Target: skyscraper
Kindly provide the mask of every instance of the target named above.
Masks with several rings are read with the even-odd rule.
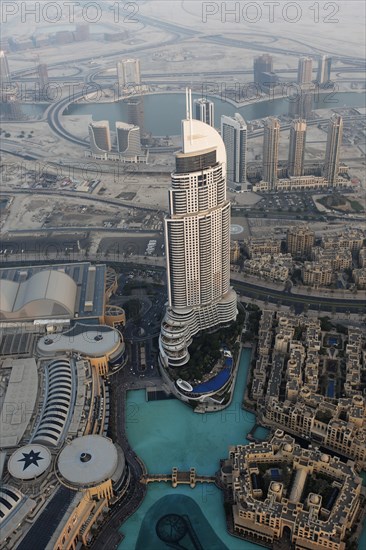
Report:
[[[289,146],[288,169],[288,176],[302,176],[303,174],[305,152],[306,130],[306,121],[302,119],[298,119],[293,121],[290,130],[290,142]]]
[[[109,121],[98,121],[96,122],[91,122],[89,125],[89,133],[91,150],[94,156],[106,157],[107,152],[111,151],[111,141],[110,132]]]
[[[162,324],[159,345],[161,367],[178,367],[186,364],[190,357],[188,349],[194,335],[201,331],[234,321],[237,314],[237,296],[230,286],[230,204],[226,196],[226,155],[224,143],[216,130],[203,122],[192,119],[191,93],[187,91],[187,117],[182,122],[182,151],[176,154],[176,167],[172,177],[172,186],[169,192],[169,214],[165,221],[165,237],[167,268],[168,304]]]
[[[127,91],[131,92],[133,87],[139,88],[141,83],[140,68],[140,61],[137,59],[124,59],[117,63],[117,75],[119,92]]]
[[[194,100],[195,114],[195,119],[202,121],[209,125],[214,127],[214,104],[213,102],[203,98]]]
[[[44,99],[48,100],[52,99],[52,90],[48,87],[49,81],[48,72],[48,68],[46,64],[39,64],[37,68],[38,77],[39,83],[40,99]]]
[[[8,62],[6,54],[3,50],[0,50],[0,81],[3,86],[10,83],[11,82],[10,71]]]
[[[246,184],[246,172],[247,150],[247,126],[244,119],[239,113],[235,113],[234,117],[224,116],[221,117],[221,136],[225,145],[227,156],[227,176],[229,187],[233,187],[237,190],[244,188]]]
[[[313,105],[313,98],[314,90],[303,88],[293,95],[289,97],[289,116],[293,118],[299,118],[306,119],[310,117],[312,111]]]
[[[134,125],[139,127],[142,136],[144,132],[144,100],[143,96],[139,96],[141,97],[132,98],[127,101],[127,122]]]
[[[261,86],[264,84],[264,80],[263,73],[273,73],[273,57],[268,54],[264,54],[254,59],[254,82]]]
[[[262,179],[269,184],[269,189],[273,189],[277,180],[278,158],[278,153],[280,133],[280,123],[278,119],[273,117],[270,117],[266,119],[264,127],[263,156],[263,174]]]
[[[134,158],[141,154],[140,128],[137,126],[122,122],[116,122],[117,148],[118,152],[124,157],[133,159]]]
[[[298,66],[298,77],[297,81],[299,85],[311,83],[312,79],[312,59],[309,57],[302,57],[299,59]]]
[[[84,41],[89,40],[90,36],[90,28],[88,24],[87,23],[83,23],[81,24],[77,24],[74,32],[74,36],[76,41]]]
[[[328,127],[327,140],[324,170],[324,177],[328,180],[328,184],[332,186],[336,184],[339,171],[339,165],[340,147],[342,143],[343,131],[343,120],[341,116],[335,114],[330,119]]]
[[[323,84],[329,82],[331,79],[331,67],[332,59],[330,56],[324,55],[319,58],[318,62],[317,81],[319,84]]]

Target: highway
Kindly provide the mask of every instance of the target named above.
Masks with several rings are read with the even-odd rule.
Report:
[[[305,287],[295,287],[296,293],[279,290],[268,287],[266,281],[256,283],[239,280],[237,274],[232,274],[231,284],[238,293],[239,298],[248,298],[254,302],[271,303],[276,305],[293,306],[296,313],[309,309],[320,312],[342,313],[346,314],[351,313],[366,315],[366,303],[365,292],[360,292],[352,298],[339,297],[340,292],[335,290],[333,296],[318,296],[321,290],[305,292]],[[86,259],[84,252],[72,252],[72,255],[66,256],[62,251],[55,253],[49,252],[46,259],[41,252],[36,254],[14,254],[6,257],[0,256],[0,267],[8,267],[36,262],[58,263],[65,262],[90,261],[102,262],[114,266],[142,266],[146,268],[165,269],[166,263],[165,257],[125,256],[124,254],[98,255],[89,254]],[[332,291],[324,290],[328,295]]]
[[[279,305],[293,306],[296,313],[300,313],[307,308],[321,312],[340,312],[347,313],[347,312],[366,315],[366,298],[353,300],[349,299],[325,297],[314,296],[310,294],[292,294],[288,292],[273,289],[260,285],[232,279],[231,283],[236,291],[243,297],[247,297],[264,302],[270,302]]]

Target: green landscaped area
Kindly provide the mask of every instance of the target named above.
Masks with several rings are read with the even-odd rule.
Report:
[[[190,358],[188,364],[181,368],[169,369],[169,374],[172,379],[176,380],[180,378],[187,381],[201,380],[204,376],[209,374],[214,369],[218,369],[224,367],[225,359],[222,349],[227,349],[232,353],[233,359],[233,364],[235,364],[237,359],[240,347],[240,337],[243,326],[245,315],[243,308],[239,304],[239,312],[236,321],[229,326],[221,328],[211,333],[206,332],[193,338],[192,343],[189,348]]]
[[[331,195],[327,195],[317,199],[317,202],[329,209],[336,210],[345,213],[358,213],[366,211],[364,207],[361,203],[354,199],[351,199],[345,196],[337,193]]]

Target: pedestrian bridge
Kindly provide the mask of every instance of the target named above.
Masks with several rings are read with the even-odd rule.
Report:
[[[193,489],[196,485],[196,483],[215,483],[216,478],[211,476],[198,475],[193,467],[187,472],[179,471],[176,467],[172,467],[172,474],[146,474],[141,477],[141,482],[146,484],[154,482],[171,482],[173,488],[177,487],[177,485],[182,484],[190,485]]]

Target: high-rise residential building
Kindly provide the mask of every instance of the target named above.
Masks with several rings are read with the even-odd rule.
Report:
[[[194,101],[195,119],[202,121],[209,125],[214,127],[214,103],[205,98],[195,99]]]
[[[286,241],[287,245],[287,250],[291,255],[295,257],[299,257],[310,256],[315,240],[315,233],[306,226],[300,225],[302,226],[295,226],[288,229]]]
[[[87,23],[83,23],[81,24],[77,24],[75,29],[74,36],[76,41],[84,41],[89,40],[90,36],[90,28],[88,24]]]
[[[312,79],[312,59],[309,57],[302,57],[299,59],[298,66],[298,76],[297,81],[299,85],[311,83]]]
[[[289,97],[289,116],[293,118],[297,118],[308,119],[311,114],[313,106],[313,92],[310,90],[306,90],[302,89],[293,95]]]
[[[1,50],[0,51],[0,84],[3,86],[9,84],[11,81],[10,71],[7,57],[5,51]]]
[[[343,120],[341,116],[336,114],[331,117],[328,127],[324,172],[324,177],[327,179],[330,186],[336,184],[339,172],[340,148],[342,143],[343,129]]]
[[[138,157],[141,153],[140,127],[134,125],[122,122],[116,122],[117,149],[120,155],[127,158],[131,158]]]
[[[278,119],[274,117],[268,117],[265,122],[264,129],[263,154],[263,169],[262,180],[269,183],[269,189],[273,189],[277,180],[278,160],[278,153],[280,134],[280,123]]]
[[[332,59],[330,56],[324,55],[319,58],[318,63],[317,77],[317,81],[319,84],[323,84],[329,82],[331,79],[331,69]]]
[[[254,59],[254,82],[262,86],[264,83],[265,78],[263,77],[263,73],[273,73],[273,57],[268,54],[264,54]]]
[[[137,98],[132,98],[127,101],[127,121],[128,123],[139,127],[142,136],[144,132],[144,98],[141,96]]]
[[[131,92],[131,88],[139,88],[141,84],[140,65],[140,61],[137,59],[124,59],[117,63],[117,75],[119,92],[127,91]]]
[[[288,159],[288,176],[303,176],[305,151],[306,131],[306,121],[302,119],[293,120],[290,130],[289,156]]]
[[[89,133],[91,150],[93,155],[103,157],[107,157],[107,152],[111,151],[111,139],[110,132],[109,121],[98,121],[96,122],[91,122],[89,125]]]
[[[40,88],[42,90],[46,87],[48,86],[49,80],[48,72],[48,68],[46,64],[39,64],[37,68],[38,75]]]
[[[187,94],[187,117],[182,122],[182,151],[176,154],[176,165],[169,194],[169,214],[165,220],[165,238],[167,269],[168,305],[162,322],[159,343],[161,367],[177,367],[187,364],[190,357],[188,349],[195,334],[235,320],[237,313],[237,296],[230,286],[230,204],[226,195],[226,155],[225,146],[218,132],[210,126],[192,118],[192,106],[190,90]]]
[[[227,178],[229,187],[232,187],[238,190],[246,187],[246,174],[247,152],[247,126],[242,116],[237,112],[233,117],[225,116],[221,116],[221,136],[225,145],[227,156]]]

